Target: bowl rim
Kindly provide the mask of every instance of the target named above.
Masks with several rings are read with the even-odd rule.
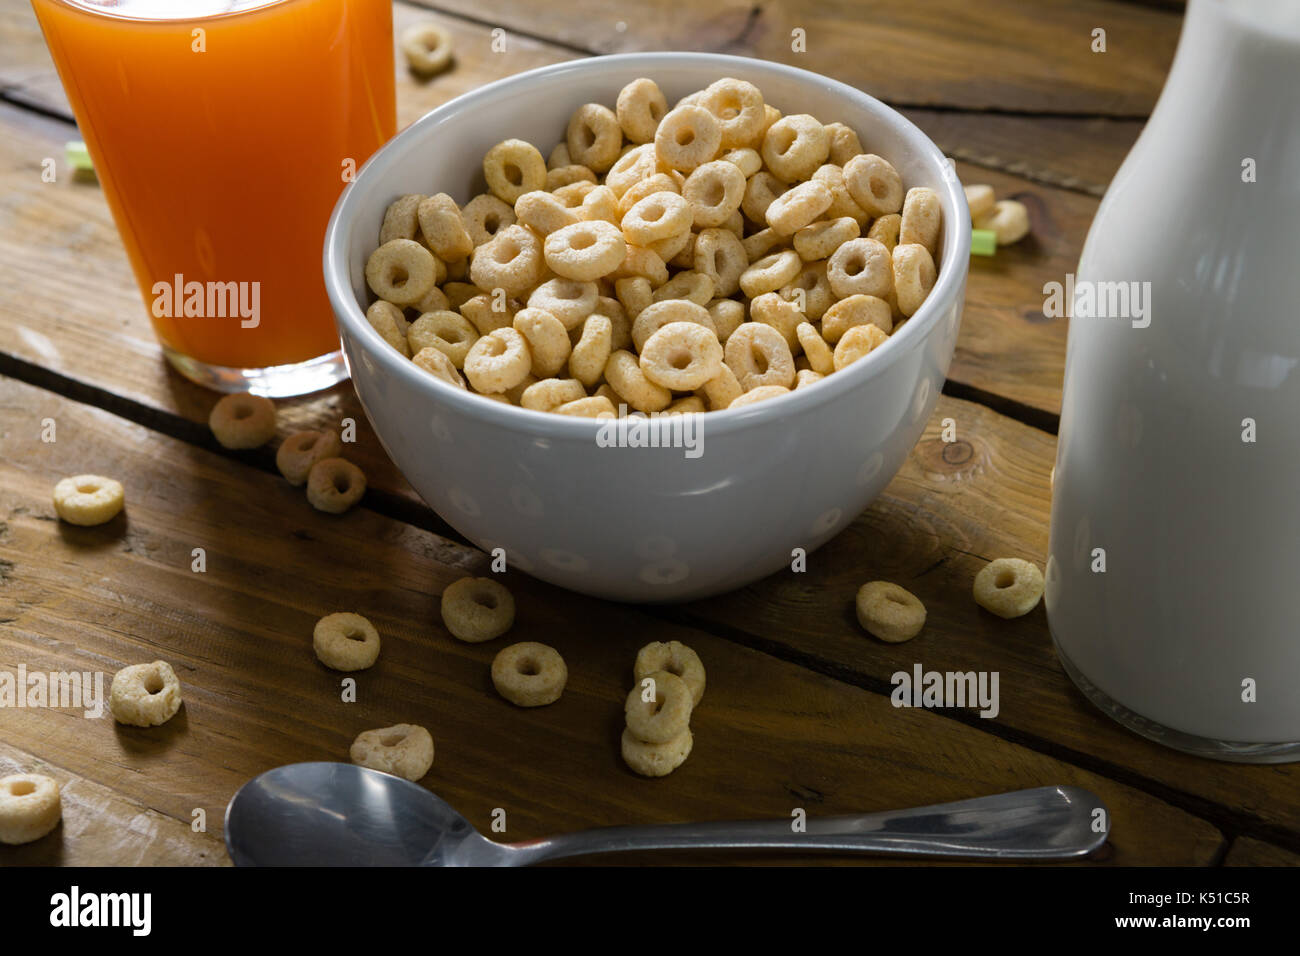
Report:
[[[669,71],[674,63],[708,64],[716,66],[721,76],[768,72],[822,85],[833,94],[860,102],[894,126],[913,151],[928,158],[940,171],[943,189],[939,191],[944,208],[943,252],[935,284],[921,308],[884,344],[847,368],[801,390],[741,408],[706,412],[699,427],[715,434],[761,425],[765,420],[805,413],[867,383],[922,344],[956,297],[961,297],[969,267],[971,228],[965,193],[952,163],[925,133],[894,108],[867,93],[813,71],[771,61],[731,55],[693,52],[657,51],[584,57],[515,74],[471,90],[424,114],[374,152],[344,188],[327,223],[322,260],[326,288],[335,316],[384,373],[397,376],[418,389],[433,389],[432,395],[470,417],[512,430],[529,430],[535,438],[592,440],[613,422],[622,429],[638,421],[652,429],[671,428],[676,416],[630,412],[627,417],[610,420],[559,415],[493,401],[425,373],[385,341],[368,322],[352,291],[347,252],[348,226],[359,208],[362,181],[384,174],[384,167],[420,132],[511,88],[527,88],[535,79],[573,72],[592,72],[622,66],[642,68],[646,75]]]

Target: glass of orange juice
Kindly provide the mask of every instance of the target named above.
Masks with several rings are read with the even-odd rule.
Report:
[[[165,356],[184,376],[215,389],[283,396],[313,392],[347,377],[320,269],[323,240],[332,205],[357,168],[396,131],[391,0],[31,0],[113,215]]]

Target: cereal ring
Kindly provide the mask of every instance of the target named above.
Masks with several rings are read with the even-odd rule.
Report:
[[[745,320],[745,310],[742,302],[727,298],[720,298],[710,302],[707,307],[719,341],[724,343]]]
[[[629,186],[617,200],[616,215],[621,220],[626,217],[633,207],[642,200],[656,193],[664,192],[680,196],[680,186],[668,173],[655,173]],[[689,228],[690,223],[688,219],[685,226]]]
[[[582,222],[560,229],[546,237],[544,248],[546,264],[560,277],[581,281],[590,281],[609,274],[623,263],[628,251],[628,244],[617,227],[607,222],[597,220]]]
[[[639,355],[640,366],[647,379],[654,383],[675,391],[691,391],[702,386],[717,375],[722,364],[723,348],[714,332],[710,329],[692,322],[672,322],[662,327],[649,337]]]
[[[888,340],[888,336],[877,326],[873,324],[853,326],[845,332],[835,347],[833,355],[835,370],[839,371],[863,357]]]
[[[566,379],[548,378],[529,385],[523,392],[520,399],[520,407],[540,411],[552,411],[561,405],[587,397],[584,384],[575,378]]]
[[[235,393],[224,396],[214,405],[209,417],[209,426],[217,440],[223,447],[235,450],[244,450],[260,447],[274,436],[276,428],[276,409],[274,403],[267,397],[245,393]]]
[[[636,410],[649,413],[663,410],[671,403],[672,395],[668,389],[649,381],[641,370],[637,356],[625,350],[617,350],[612,353],[606,363],[604,375],[610,385],[625,403]]]
[[[836,298],[830,286],[827,274],[827,265],[824,260],[807,264],[795,279],[778,290],[781,297],[794,303],[811,321],[818,321],[835,302]]]
[[[559,319],[567,331],[573,330],[583,323],[585,319],[596,311],[598,300],[598,289],[594,282],[580,282],[568,279],[556,278],[547,281],[536,287],[528,298],[528,308],[545,310]]]
[[[855,156],[863,152],[860,140],[856,132],[849,127],[841,123],[835,122],[825,126],[829,144],[829,152],[828,157],[831,163],[841,167]]]
[[[774,291],[794,280],[800,273],[803,263],[798,253],[791,249],[770,254],[750,265],[740,277],[739,284],[745,295],[752,298],[767,292]]]
[[[597,184],[584,181],[579,181],[553,190],[552,194],[564,203],[567,208],[578,209],[589,194],[599,188]]]
[[[970,216],[973,222],[978,220],[994,210],[996,203],[995,193],[992,186],[983,184],[964,186],[964,192],[968,207]]]
[[[670,237],[652,242],[646,247],[657,254],[667,265],[674,265],[679,263],[683,266],[689,266],[693,260],[693,248],[696,235],[688,229]]]
[[[710,276],[690,270],[686,270],[679,273],[652,293],[652,302],[659,302],[675,299],[684,299],[702,306],[714,299],[714,282]]]
[[[456,639],[469,643],[479,643],[492,640],[507,632],[514,623],[515,607],[513,596],[502,584],[490,578],[464,577],[446,587],[441,597],[441,615],[446,628]]]
[[[421,200],[418,207],[418,217],[421,233],[432,252],[443,260],[449,262],[464,259],[474,250],[474,244],[467,230],[459,208],[453,199],[444,192]]]
[[[885,298],[893,287],[893,271],[890,251],[882,244],[870,238],[856,238],[843,243],[827,261],[827,275],[830,286],[835,295],[841,298],[857,295],[868,295]]]
[[[543,190],[539,190],[526,193],[519,197],[514,206],[516,221],[530,228],[540,236],[544,237],[561,228],[581,222],[581,217],[551,193]]]
[[[597,185],[585,193],[578,208],[579,215],[585,221],[602,221],[617,225],[618,217],[618,200],[613,191],[607,185]]]
[[[876,296],[854,295],[841,300],[830,307],[822,317],[821,335],[829,345],[836,345],[849,329],[870,324],[876,326],[884,333],[889,333],[893,327],[892,314],[888,302]]]
[[[942,219],[942,208],[938,195],[931,189],[924,187],[915,187],[908,190],[901,215],[900,230],[898,240],[899,244],[918,244],[925,247],[932,257],[936,250]]]
[[[307,484],[307,498],[314,508],[327,513],[340,514],[352,507],[364,494],[366,487],[366,477],[360,468],[340,457],[322,458],[309,470]]]
[[[638,352],[643,351],[647,342],[651,336],[665,325],[675,322],[688,322],[703,326],[713,333],[714,329],[708,310],[699,304],[688,300],[671,299],[653,303],[642,310],[634,321],[632,327],[632,341]]]
[[[872,224],[867,234],[867,238],[873,239],[883,244],[891,253],[899,241],[902,218],[900,214],[890,214],[877,218]]]
[[[443,290],[448,302],[449,309],[457,311],[462,310],[465,304],[476,298],[488,300],[488,294],[471,282],[453,281],[446,283]]]
[[[717,154],[721,144],[721,126],[712,113],[700,106],[694,105],[677,106],[665,115],[657,128],[654,139],[654,152],[658,161],[676,170],[688,172],[713,159]]]
[[[721,134],[721,148],[728,149],[747,146],[757,141],[767,123],[762,93],[757,87],[746,81],[728,77],[716,81],[704,90],[696,104],[707,110],[718,120]]]
[[[462,303],[459,307],[460,314],[470,321],[480,335],[486,335],[500,328],[511,327],[514,315],[522,308],[517,301],[499,296],[480,293]]]
[[[741,240],[742,246],[750,263],[752,263],[776,250],[783,246],[788,237],[781,236],[769,227],[758,231]]]
[[[51,832],[61,820],[61,806],[60,789],[56,781],[46,775],[30,773],[19,773],[0,778],[0,844],[15,845],[33,842]]]
[[[368,286],[378,297],[399,306],[409,306],[423,298],[436,283],[437,269],[435,257],[430,251],[414,240],[400,238],[391,240],[381,245],[370,255],[365,268],[365,275]]]
[[[581,106],[572,114],[566,130],[566,143],[572,162],[589,168],[596,173],[605,173],[618,158],[623,139],[623,132],[615,113],[604,106],[594,103],[588,103]]]
[[[1034,563],[1019,558],[999,558],[986,565],[975,577],[973,587],[973,597],[980,606],[1000,617],[1008,619],[1022,616],[1033,610],[1043,595],[1044,581],[1041,571]]]
[[[733,371],[725,362],[725,359],[717,377],[706,383],[701,390],[711,410],[716,411],[726,409],[738,398],[742,395],[743,391]]]
[[[611,344],[614,349],[631,347],[631,322],[619,300],[602,295],[598,298],[596,310],[593,314],[598,314],[610,319],[611,325]]]
[[[60,480],[53,489],[53,503],[59,518],[68,523],[80,526],[97,526],[112,520],[124,507],[124,488],[117,480],[94,475],[84,474]]]
[[[662,777],[668,775],[685,761],[691,752],[693,745],[693,736],[689,728],[677,737],[662,744],[651,744],[637,739],[630,729],[625,728],[621,738],[621,754],[627,766],[637,774],[648,777]]]
[[[688,200],[672,191],[657,190],[636,201],[623,217],[621,223],[622,231],[628,242],[643,246],[684,233],[689,234],[693,221],[693,210]],[[633,193],[637,187],[633,187],[625,196]]]
[[[796,382],[793,390],[798,390],[822,380],[826,375],[810,369],[800,369],[796,374]]]
[[[673,401],[661,414],[667,415],[701,413],[707,410],[707,406],[703,398],[696,395],[692,395]]]
[[[786,184],[766,170],[755,174],[748,179],[740,210],[746,218],[755,223],[765,223],[767,208],[788,188]]]
[[[624,261],[608,276],[616,281],[621,278],[642,277],[649,280],[651,287],[657,287],[668,281],[669,276],[667,266],[662,258],[651,249],[627,243]]]
[[[493,195],[481,194],[466,204],[461,213],[467,231],[475,248],[489,242],[503,229],[516,223],[516,217],[512,205]]]
[[[539,151],[529,143],[516,139],[508,139],[492,147],[484,157],[482,167],[489,191],[506,203],[512,205],[524,193],[545,188],[547,171],[545,162]]]
[[[653,303],[653,293],[650,280],[640,276],[631,276],[615,280],[615,293],[627,316],[632,319],[636,318],[642,310]]]
[[[367,669],[375,663],[380,651],[380,636],[369,620],[358,614],[347,612],[337,612],[323,617],[315,624],[313,632],[313,649],[318,659],[328,668],[339,671],[354,671]]]
[[[645,179],[661,171],[654,144],[649,142],[633,148],[617,159],[605,177],[605,183],[620,199],[628,189]]]
[[[124,667],[114,675],[110,688],[110,710],[118,723],[141,727],[158,726],[170,720],[178,711],[182,703],[181,688],[173,668],[166,662],[159,660],[153,662]]]
[[[307,430],[294,433],[285,438],[277,450],[276,457],[277,468],[289,483],[295,487],[304,485],[312,467],[322,459],[339,456],[342,451],[341,441],[338,433],[332,430]]]
[[[766,223],[779,235],[789,236],[812,223],[831,207],[832,199],[831,191],[824,183],[810,180],[788,190],[771,202],[765,212]]]
[[[795,250],[806,263],[828,258],[845,243],[860,236],[860,225],[850,216],[810,224],[801,228],[794,234],[793,243]]]
[[[452,360],[441,348],[429,347],[422,349],[412,357],[412,363],[422,370],[447,383],[459,388],[465,388],[465,382]]]
[[[784,336],[773,327],[757,322],[750,322],[744,324],[729,337],[725,347],[725,362],[734,373],[743,391],[747,393],[762,386],[777,386],[788,387],[793,384],[795,373],[793,356]]]
[[[994,231],[996,235],[998,245],[1007,245],[1017,242],[1028,234],[1030,227],[1030,222],[1027,209],[1023,204],[1013,200],[1003,200],[996,203],[993,210],[976,220],[975,228]]]
[[[639,78],[625,85],[616,99],[616,116],[623,133],[630,142],[638,144],[650,143],[659,124],[668,109],[666,98],[655,81],[645,78]]]
[[[887,581],[872,581],[862,585],[857,593],[855,603],[857,619],[862,627],[880,640],[891,643],[900,643],[912,639],[921,631],[926,619],[926,609],[922,602],[910,592],[898,585]]]
[[[552,314],[542,309],[526,308],[514,316],[513,328],[527,340],[527,353],[531,356],[530,372],[540,379],[552,377],[564,367],[568,360],[571,350],[571,344],[564,324]],[[488,391],[500,391],[503,389],[488,389]]]
[[[813,180],[824,184],[831,190],[832,202],[824,217],[831,219],[846,217],[852,218],[858,223],[860,228],[865,228],[871,220],[871,216],[860,207],[853,199],[846,188],[842,168],[832,164],[825,164],[813,174]]]
[[[627,727],[636,739],[650,743],[666,743],[688,730],[691,713],[694,705],[692,691],[682,678],[663,670],[645,675],[629,693],[624,704]],[[642,699],[646,688],[645,681],[653,682],[653,701]]]
[[[810,179],[816,169],[824,163],[828,157],[830,142],[824,126],[809,114],[795,114],[781,117],[769,127],[762,141],[761,154],[767,167],[774,175],[787,182]]]
[[[759,386],[746,392],[730,404],[729,408],[740,408],[789,393],[790,389],[783,386],[769,385],[767,386]]]
[[[572,348],[569,360],[569,372],[584,387],[593,387],[603,375],[605,366],[613,350],[613,321],[605,315],[592,314],[583,325],[580,339]]]
[[[722,226],[739,209],[747,188],[746,179],[737,166],[723,160],[714,160],[696,167],[687,178],[682,188],[682,197],[689,204],[695,228],[702,229]]]
[[[893,286],[897,297],[899,312],[910,317],[919,309],[935,283],[936,272],[933,260],[928,250],[922,244],[900,244],[893,249],[892,258]]]
[[[585,165],[572,164],[548,170],[544,189],[549,192],[575,183],[584,182],[595,185],[597,181],[597,175]]]
[[[547,165],[548,171],[564,167],[572,164],[572,160],[567,148],[566,143],[560,142],[551,152],[547,158]]]
[[[521,642],[502,649],[495,657],[491,666],[491,677],[495,688],[502,697],[519,707],[534,707],[550,705],[559,699],[566,685],[568,673],[564,660],[555,649],[537,642]]]
[[[567,416],[597,418],[614,416],[617,414],[613,404],[607,397],[597,395],[583,398],[568,402],[552,410],[556,413]]]
[[[477,249],[470,266],[470,275],[475,285],[484,290],[502,289],[511,297],[523,295],[545,279],[546,269],[541,239],[526,226],[512,225],[502,230],[490,241]]]
[[[413,307],[417,314],[451,309],[449,299],[442,289],[435,286],[417,303]],[[407,327],[403,316],[403,323],[398,323],[398,328],[403,330]],[[465,260],[460,263],[465,266]]]
[[[659,671],[665,671],[681,678],[690,690],[693,706],[698,705],[704,693],[706,682],[705,670],[696,652],[688,646],[676,641],[664,642],[653,642],[644,646],[638,653],[634,664],[633,675],[637,683]]]
[[[444,70],[451,64],[452,50],[452,39],[450,34],[440,26],[431,22],[421,22],[408,27],[402,32],[399,43],[410,67],[414,71],[425,76],[431,76]]]
[[[434,760],[435,746],[430,733],[419,725],[398,724],[390,727],[366,731],[358,735],[350,748],[349,755],[353,764],[415,781],[422,779],[430,770]]]
[[[752,321],[772,327],[782,335],[794,355],[800,348],[797,330],[799,325],[806,322],[806,317],[793,303],[782,298],[777,292],[761,294],[750,302],[750,310]]]
[[[755,149],[743,147],[728,151],[721,156],[721,160],[731,163],[739,168],[742,174],[747,180],[764,168],[760,154]]]
[[[532,365],[532,357],[527,339],[518,331],[512,327],[498,329],[480,338],[471,349],[465,360],[464,372],[472,387],[480,393],[492,393],[503,392],[521,383],[530,372]]]
[[[408,194],[400,197],[387,207],[379,236],[380,245],[398,238],[414,240],[418,232],[418,207],[425,197],[419,194]]]
[[[796,327],[796,335],[804,354],[808,360],[811,370],[821,376],[827,375],[835,371],[832,351],[815,326],[805,320]],[[802,382],[796,374],[797,385]]]
[[[409,325],[401,308],[383,300],[377,300],[368,307],[366,313],[367,321],[386,342],[404,356],[409,358],[411,353],[406,337],[406,331]],[[437,291],[435,286],[432,291]]]
[[[713,282],[712,296],[724,298],[734,295],[739,289],[741,276],[749,267],[749,260],[742,241],[726,228],[703,229],[695,240],[692,265],[695,273],[709,277]]]
[[[457,312],[447,310],[425,313],[409,325],[407,339],[411,353],[418,353],[427,348],[434,348],[446,354],[456,368],[461,368],[470,349],[480,336],[477,330],[467,319]]]
[[[520,405],[523,393],[532,385],[539,380],[529,372],[520,383],[500,394],[509,404]],[[481,394],[490,394],[488,393],[478,393]]]
[[[854,202],[872,217],[899,212],[902,207],[904,196],[901,178],[893,165],[878,155],[866,153],[851,158],[843,167],[844,184]]]

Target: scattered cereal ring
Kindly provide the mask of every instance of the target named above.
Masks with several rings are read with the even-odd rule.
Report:
[[[535,707],[549,705],[559,699],[567,681],[568,672],[564,660],[555,649],[537,642],[522,642],[503,648],[495,657],[491,666],[491,675],[494,686],[502,697],[520,707]]]
[[[926,609],[922,602],[910,592],[898,585],[887,581],[874,581],[863,584],[858,591],[855,602],[857,618],[861,626],[875,637],[890,643],[899,643],[912,639],[921,631],[926,619]]]
[[[910,317],[919,309],[935,283],[936,272],[933,260],[928,250],[920,244],[900,244],[892,252],[893,285],[900,313]]]
[[[309,471],[307,483],[307,499],[316,510],[336,514],[347,512],[363,495],[366,488],[366,477],[360,468],[340,457],[320,459]]]
[[[171,719],[178,711],[182,703],[180,684],[172,667],[166,662],[159,660],[154,662],[124,667],[114,675],[110,688],[110,709],[116,721],[123,724],[144,727],[161,725]]]
[[[931,189],[924,187],[916,187],[908,189],[901,216],[898,244],[920,244],[933,256],[936,250],[942,218],[942,208],[938,195]]]
[[[783,193],[770,203],[765,212],[766,223],[779,235],[790,236],[812,223],[830,208],[832,201],[831,190],[824,184],[813,179],[799,184]]]
[[[714,332],[703,325],[690,322],[672,322],[661,327],[646,341],[639,358],[641,369],[649,381],[674,391],[691,391],[702,386],[717,375],[722,364],[723,348]]]
[[[1044,582],[1042,573],[1034,563],[1019,558],[999,558],[986,565],[975,577],[973,587],[974,600],[982,607],[1003,618],[1009,619],[1025,615],[1037,605],[1043,594]]]
[[[689,728],[672,740],[659,744],[651,744],[637,739],[630,729],[624,729],[621,739],[621,754],[628,767],[639,775],[650,777],[662,777],[668,775],[686,760],[693,748],[693,736]]]
[[[223,396],[215,405],[209,416],[209,426],[219,443],[227,449],[244,450],[260,447],[274,436],[276,428],[276,407],[269,398],[248,393],[236,393]]]
[[[795,114],[780,118],[769,127],[762,142],[761,154],[765,162],[774,175],[787,182],[791,182],[810,179],[818,167],[825,163],[829,153],[830,142],[824,126],[812,116],[805,114]]]
[[[380,232],[379,241],[381,245],[397,238],[415,240],[419,228],[418,209],[425,196],[418,194],[409,194],[400,197],[387,207]]]
[[[723,78],[711,84],[704,91],[697,103],[711,113],[719,121],[721,136],[721,147],[728,150],[740,147],[746,147],[758,140],[767,124],[764,100],[760,89],[749,82],[733,78]]]
[[[994,231],[996,235],[998,245],[1008,245],[1019,241],[1029,233],[1030,223],[1027,207],[1014,200],[1003,200],[997,202],[991,212],[985,214],[976,221],[975,228]]]
[[[416,367],[441,380],[459,388],[465,388],[465,382],[452,360],[443,349],[432,347],[427,347],[419,350],[412,358],[412,362]]]
[[[415,72],[428,76],[441,72],[450,65],[452,54],[452,40],[450,34],[440,26],[431,22],[422,22],[407,27],[401,34],[400,45],[410,67]]]
[[[470,350],[465,360],[464,371],[474,389],[481,393],[503,392],[521,383],[531,373],[532,359],[528,342],[522,334],[513,328],[501,328],[481,337]]]
[[[461,213],[467,231],[475,248],[491,241],[500,230],[517,223],[512,204],[505,202],[496,196],[488,194],[481,194],[466,204]]]
[[[784,336],[771,326],[756,322],[744,324],[729,337],[725,347],[725,361],[734,373],[742,389],[747,393],[763,386],[779,386],[788,387],[793,384],[795,372],[792,352]]]
[[[418,218],[421,232],[430,249],[441,259],[448,262],[464,259],[474,250],[474,244],[466,228],[460,209],[452,198],[443,192],[422,200],[418,207]]]
[[[409,358],[411,354],[406,337],[406,331],[409,326],[401,309],[391,303],[378,299],[368,307],[366,313],[367,320],[386,342],[404,356]]]
[[[95,475],[84,474],[60,480],[53,490],[53,503],[59,518],[71,524],[82,526],[94,526],[103,524],[113,519],[124,507],[124,488],[118,481]]]
[[[369,288],[380,298],[400,306],[412,305],[424,297],[436,283],[437,268],[434,256],[428,249],[411,239],[397,238],[380,245],[367,260],[365,275]]]
[[[656,130],[654,141],[654,152],[659,161],[676,170],[688,172],[713,159],[717,154],[720,147],[722,134],[719,122],[708,110],[696,105],[677,106],[665,115]]]
[[[60,789],[56,781],[46,775],[30,773],[18,773],[0,778],[0,844],[17,845],[33,842],[51,832],[61,820],[61,806]]]
[[[784,386],[769,385],[756,387],[746,392],[732,402],[728,407],[732,409],[745,407],[763,401],[781,396],[789,393],[790,389]]]
[[[596,220],[581,222],[558,230],[547,236],[544,245],[545,262],[558,276],[579,281],[591,281],[609,274],[623,263],[628,250],[627,242],[617,227],[605,221]]]
[[[377,631],[368,619],[358,614],[347,612],[338,612],[323,617],[315,624],[313,632],[313,649],[317,657],[325,666],[338,671],[353,671],[367,669],[376,662],[380,649],[380,639]]]
[[[532,230],[516,224],[504,227],[488,242],[477,248],[470,265],[470,277],[477,287],[484,290],[504,289],[506,295],[511,297],[523,295],[541,282],[545,276],[546,262],[543,257],[542,241]],[[553,233],[547,242],[557,234]],[[577,228],[587,224],[578,224]]]
[[[722,160],[716,160],[701,164],[690,173],[682,187],[682,198],[689,204],[695,228],[702,229],[722,226],[739,209],[745,194],[747,183],[743,174],[735,164]]]
[[[666,98],[655,81],[647,78],[639,78],[625,85],[616,99],[616,116],[623,133],[630,142],[638,144],[650,143],[660,122],[668,110]]]
[[[832,290],[840,299],[856,295],[867,295],[885,298],[893,287],[893,269],[890,251],[882,244],[873,239],[863,237],[849,240],[838,247],[827,262],[827,277]]]
[[[618,158],[623,136],[623,132],[616,114],[604,106],[594,103],[588,103],[579,107],[570,118],[566,133],[566,143],[572,162],[587,167],[596,173],[605,173]]]
[[[515,615],[515,603],[512,595],[502,584],[490,578],[465,577],[447,586],[441,597],[441,616],[446,627],[456,639],[469,643],[479,643],[492,640],[507,632],[513,624]]]
[[[501,142],[492,147],[484,157],[482,168],[490,192],[504,202],[512,205],[524,193],[545,188],[547,170],[544,159],[535,147],[523,140],[510,139]]]
[[[358,735],[350,748],[349,755],[353,764],[415,781],[422,779],[430,770],[434,761],[435,747],[430,733],[420,725],[398,724],[390,727],[366,731]]]
[[[681,678],[690,690],[694,707],[698,704],[704,693],[706,682],[706,674],[700,658],[692,648],[677,641],[650,643],[641,648],[636,657],[633,673],[637,683],[656,672],[665,671]]]
[[[688,730],[690,717],[694,704],[691,690],[683,679],[666,671],[657,671],[641,677],[626,698],[625,711],[627,726],[636,739],[650,743],[666,743]],[[651,702],[644,699],[645,681],[653,681],[654,698]]]
[[[277,450],[276,459],[277,468],[292,486],[301,486],[306,482],[312,467],[322,459],[340,456],[342,449],[339,434],[332,430],[307,430],[294,433],[285,438]]]
[[[836,345],[833,355],[835,370],[840,371],[865,356],[888,340],[888,336],[875,324],[866,324],[852,327],[845,332]]]
[[[604,370],[605,379],[626,404],[639,411],[649,413],[663,410],[671,403],[672,395],[670,390],[650,381],[641,370],[637,356],[626,350],[617,350],[611,353]]]
[[[843,167],[843,175],[845,186],[853,200],[866,212],[873,217],[899,212],[903,206],[904,193],[901,178],[893,165],[878,155],[865,153],[851,158]]]

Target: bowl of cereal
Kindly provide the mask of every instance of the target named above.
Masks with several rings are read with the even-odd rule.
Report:
[[[384,447],[416,490],[456,531],[517,569],[575,591],[622,601],[681,601],[732,590],[788,566],[844,529],[883,490],[914,446],[938,398],[954,348],[968,268],[970,221],[960,181],[939,148],[899,113],[858,90],[805,70],[753,59],[694,53],[644,53],[583,59],[520,74],[470,92],[422,117],[378,151],[344,191],[328,224],[324,274],[355,388]]]

